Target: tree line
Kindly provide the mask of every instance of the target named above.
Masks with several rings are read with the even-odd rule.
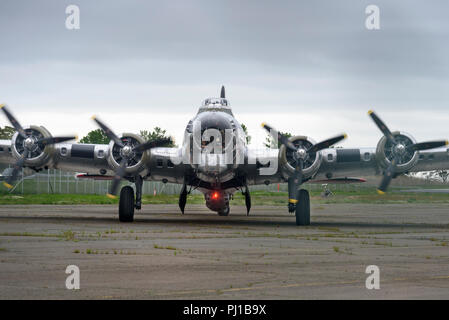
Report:
[[[97,129],[91,131],[79,141],[80,143],[91,144],[107,144],[111,141],[104,133],[102,129]],[[166,131],[166,130],[156,126],[151,130],[140,130],[139,134],[147,141],[158,139],[169,138],[169,136]],[[8,140],[11,139],[15,132],[15,128],[8,126],[0,127],[0,139]],[[241,126],[246,135],[246,141],[248,145],[251,141],[251,137],[248,133],[248,130],[245,124],[242,123]],[[267,148],[271,147],[273,139],[271,135],[267,134],[264,144]],[[166,147],[172,147],[176,146],[173,140],[172,143],[167,144]],[[288,137],[292,136],[289,132],[280,132]],[[278,149],[280,146],[280,142],[278,142]]]

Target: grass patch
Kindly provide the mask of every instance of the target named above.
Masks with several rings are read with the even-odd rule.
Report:
[[[8,236],[27,237],[48,237],[61,238],[61,234],[54,234],[38,233],[20,232],[2,232],[4,233],[0,233],[0,236]]]
[[[156,249],[160,249],[173,250],[177,250],[177,248],[170,246],[160,246],[156,244],[155,243],[153,247]]]
[[[66,230],[68,231],[63,231],[60,236],[67,241],[74,241],[75,239],[75,232],[74,232],[70,230]]]
[[[393,247],[393,246],[392,242],[387,242],[375,241],[374,243],[375,245],[379,245],[389,247]]]

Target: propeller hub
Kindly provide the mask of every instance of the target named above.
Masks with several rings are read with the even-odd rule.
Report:
[[[394,152],[398,155],[403,155],[405,153],[406,149],[406,147],[402,144],[401,143],[397,144],[394,148]]]
[[[35,149],[36,145],[36,141],[35,138],[31,137],[27,137],[23,142],[23,144],[24,148],[30,151],[34,151],[32,150]]]
[[[127,145],[122,148],[121,152],[124,157],[130,157],[132,155],[133,151],[132,152],[132,147],[128,145]]]
[[[307,155],[307,151],[306,150],[302,148],[298,148],[297,152],[296,150],[296,155],[298,159],[303,159],[303,160],[305,159]]]

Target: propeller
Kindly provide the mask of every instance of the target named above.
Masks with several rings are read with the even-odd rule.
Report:
[[[126,172],[126,168],[129,162],[133,160],[137,153],[141,153],[152,148],[164,146],[173,142],[171,138],[162,138],[149,141],[134,146],[128,141],[120,139],[109,127],[95,116],[91,117],[104,132],[109,139],[110,139],[119,147],[120,151],[121,160],[119,166],[116,171],[109,191],[107,195],[110,199],[115,199],[116,197],[119,185]]]
[[[427,142],[415,143],[407,145],[400,140],[395,138],[389,129],[381,119],[377,115],[374,111],[370,110],[368,114],[382,133],[386,138],[388,142],[392,145],[392,153],[393,157],[384,172],[381,182],[377,191],[380,194],[385,194],[392,179],[396,176],[397,172],[397,165],[400,164],[404,157],[409,153],[413,153],[418,151],[431,149],[436,148],[443,146],[448,145],[449,141],[445,140],[429,141]]]
[[[33,130],[24,130],[23,128],[17,120],[11,113],[6,105],[2,104],[1,103],[0,108],[4,113],[8,119],[11,124],[23,139],[23,154],[16,162],[13,166],[13,170],[10,176],[3,183],[7,188],[12,189],[15,181],[20,171],[24,166],[26,160],[32,158],[32,153],[38,150],[42,151],[48,145],[50,145],[71,140],[76,140],[77,136],[50,137],[44,138],[35,136]]]
[[[293,212],[296,208],[297,198],[297,191],[303,180],[303,176],[304,162],[309,158],[311,154],[318,152],[335,144],[348,137],[345,133],[325,140],[318,143],[307,148],[303,146],[296,146],[291,142],[287,136],[280,133],[265,123],[262,123],[262,127],[268,131],[275,139],[277,134],[278,141],[287,148],[291,150],[295,164],[295,170],[292,176],[289,177],[288,182],[289,206],[289,212]]]

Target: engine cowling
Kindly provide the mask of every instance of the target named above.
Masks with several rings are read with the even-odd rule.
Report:
[[[395,173],[403,173],[409,171],[417,162],[419,157],[418,152],[414,151],[407,151],[406,148],[408,146],[416,143],[415,138],[408,133],[397,131],[391,133],[398,145],[394,146],[390,143],[384,135],[380,140],[377,145],[376,152],[376,158],[381,168],[386,169],[393,159],[395,154],[397,154],[399,161],[396,165]]]
[[[294,173],[295,169],[295,162],[293,158],[293,151],[289,150],[282,144],[279,151],[279,163],[281,167],[282,173],[285,178],[289,177]],[[303,171],[303,179],[308,179],[316,174],[321,164],[322,160],[322,156],[321,151],[316,152],[312,153],[308,153],[304,161]],[[303,136],[293,136],[288,139],[297,147],[303,148],[306,150],[313,146],[316,142],[309,137]]]
[[[42,126],[32,125],[24,128],[27,138],[22,137],[17,131],[13,136],[11,142],[11,150],[13,155],[17,160],[23,157],[26,152],[26,158],[24,161],[24,165],[28,167],[39,169],[51,163],[55,151],[54,146],[37,142],[38,140],[51,137],[50,132]]]
[[[150,154],[149,150],[142,152],[135,151],[137,152],[132,151],[132,148],[136,146],[145,142],[145,139],[141,136],[136,134],[130,133],[124,133],[120,139],[125,146],[121,149],[112,139],[109,144],[109,149],[108,162],[115,172],[120,166],[122,158],[123,153],[128,153],[129,159],[125,169],[126,174],[135,174],[143,170],[146,164],[150,158]]]

